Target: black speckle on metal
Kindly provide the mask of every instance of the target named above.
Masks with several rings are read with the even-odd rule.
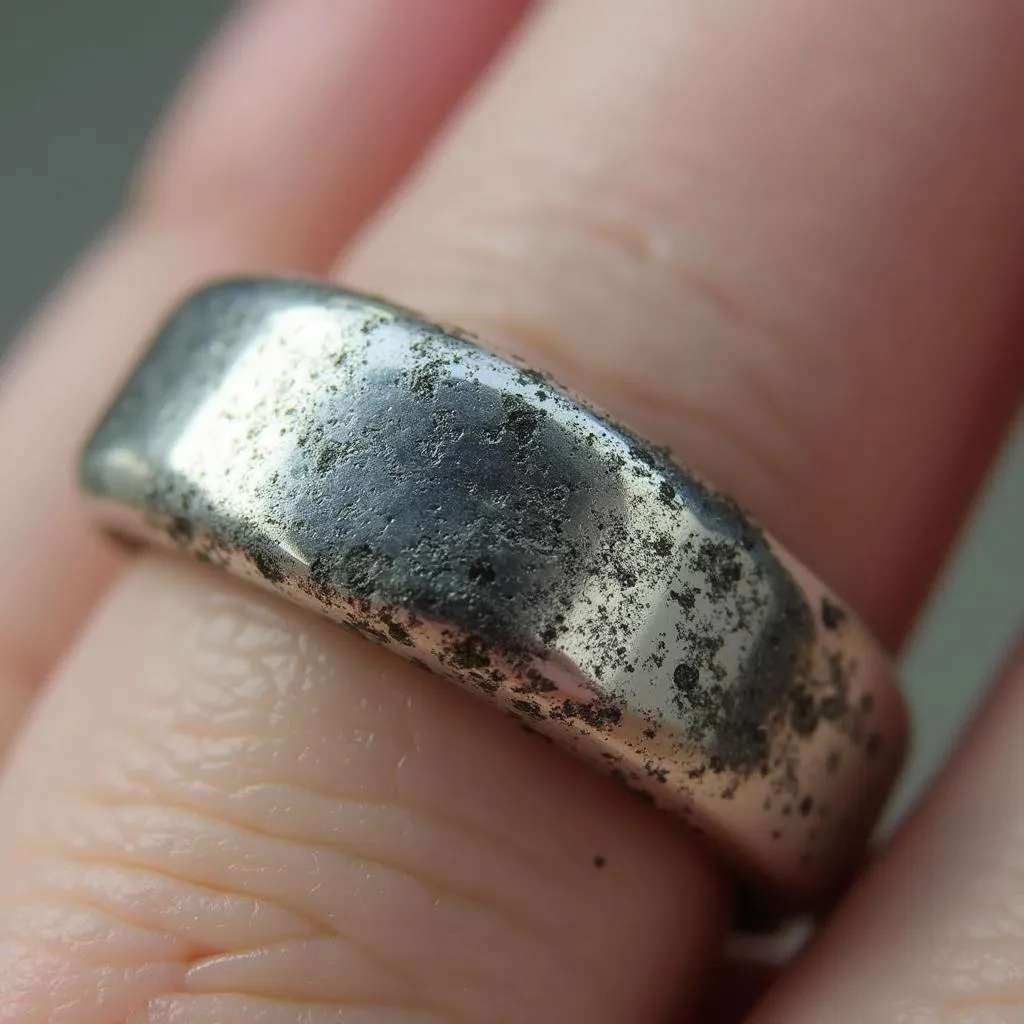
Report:
[[[673,464],[666,454],[584,405],[542,374],[495,357],[466,338],[380,301],[305,281],[227,281],[198,293],[172,317],[90,440],[82,458],[81,478],[110,529],[191,553],[277,591],[456,681],[591,761],[638,794],[712,834],[773,883],[799,890],[792,864],[808,879],[821,848],[791,824],[782,831],[783,803],[807,817],[828,787],[883,760],[880,728],[866,723],[880,675],[848,614],[829,594],[809,594],[790,561],[733,503]],[[730,819],[738,802],[764,820],[738,839]],[[867,800],[877,802],[878,785],[869,782]]]

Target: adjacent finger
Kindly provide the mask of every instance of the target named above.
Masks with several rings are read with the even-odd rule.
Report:
[[[821,1021],[881,1024],[1018,1024],[1024,1020],[1024,673],[1023,645],[946,771],[922,805],[790,976],[753,1018],[752,1024],[798,1024]]]
[[[0,793],[0,1022],[74,1024],[205,1022],[513,1022],[661,1022],[670,1019],[701,977],[724,918],[724,890],[710,866],[644,805],[443,681],[346,632],[212,570],[151,558],[127,572],[56,677],[15,748]]]
[[[508,62],[377,230],[340,267],[345,281],[395,297],[539,362],[650,436],[740,500],[864,614],[890,644],[898,643],[939,563],[973,489],[1013,410],[1021,385],[1020,282],[1024,268],[1024,136],[1018,115],[1024,87],[1024,9],[1012,0],[815,3],[564,0],[546,7],[529,40]]]
[[[248,4],[203,60],[145,164],[133,201],[123,220],[86,260],[29,331],[0,397],[0,470],[5,498],[0,513],[5,572],[0,577],[0,749],[38,677],[53,660],[108,577],[116,560],[84,528],[72,491],[74,455],[85,429],[134,354],[178,295],[199,281],[233,271],[319,271],[397,181],[488,59],[523,6],[525,0],[452,0],[427,6],[418,0],[349,0],[341,5],[313,0]]]

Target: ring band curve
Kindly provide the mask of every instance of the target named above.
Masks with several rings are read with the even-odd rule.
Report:
[[[773,903],[795,909],[814,905],[857,860],[903,757],[906,713],[887,658],[862,625],[824,586],[737,508],[656,449],[576,399],[545,375],[485,351],[466,336],[379,300],[304,280],[250,279],[215,283],[187,299],[172,315],[89,439],[81,458],[80,481],[103,528],[123,538],[179,549],[287,597],[466,687],[605,771],[645,799],[690,825],[744,879]]]

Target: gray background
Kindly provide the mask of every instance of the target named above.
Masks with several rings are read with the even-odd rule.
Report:
[[[134,161],[148,133],[192,55],[230,5],[222,0],[180,0],[163,3],[117,0],[0,0],[0,350],[13,338],[26,316],[115,210]],[[1024,519],[1024,428],[1019,428],[1008,445],[949,570],[904,658],[903,675],[917,722],[917,745],[897,808],[901,807],[938,762],[1024,617],[1024,546],[1016,539]]]

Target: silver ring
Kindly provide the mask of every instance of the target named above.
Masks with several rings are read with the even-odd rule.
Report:
[[[653,447],[577,400],[543,374],[488,353],[465,336],[379,300],[302,280],[249,280],[214,284],[188,299],[169,320],[87,443],[80,478],[105,528],[122,536],[187,552],[327,616],[498,705],[695,829],[747,880],[787,907],[807,906],[828,891],[858,856],[903,757],[905,712],[885,655],[842,603],[738,509]]]

